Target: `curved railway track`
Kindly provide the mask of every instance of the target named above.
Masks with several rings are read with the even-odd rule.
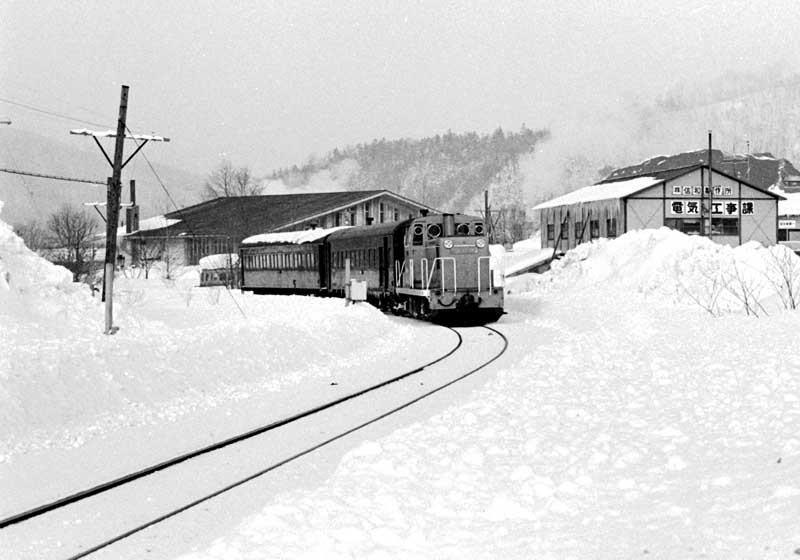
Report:
[[[494,327],[476,327],[498,337],[502,346],[487,357],[482,357],[464,370],[448,371],[454,366],[449,362],[456,361],[455,368],[463,367],[455,359],[463,349],[464,337],[458,330],[448,327],[457,337],[456,343],[442,355],[425,364],[368,387],[237,435],[203,447],[20,513],[0,520],[0,534],[42,521],[42,525],[51,526],[61,511],[68,518],[81,519],[85,514],[75,512],[83,503],[101,500],[107,495],[122,491],[137,496],[148,492],[130,491],[136,481],[168,476],[171,471],[178,471],[192,463],[207,461],[223,448],[235,448],[248,445],[256,449],[273,446],[270,442],[259,441],[281,432],[306,423],[314,429],[313,419],[327,415],[340,416],[352,415],[347,409],[354,410],[369,395],[374,399],[387,399],[385,411],[365,417],[352,418],[350,424],[338,426],[315,443],[308,442],[292,449],[287,446],[285,455],[257,471],[236,478],[178,506],[118,533],[113,537],[92,546],[78,545],[68,558],[72,560],[85,557],[234,489],[395,414],[457,383],[481,370],[499,358],[509,345],[506,337]],[[400,397],[391,399],[377,396],[389,386],[406,385],[394,391]],[[321,425],[328,426],[324,418],[320,418],[316,430]],[[186,474],[175,474],[178,480],[185,480]],[[425,382],[434,384],[433,388],[425,388]],[[466,329],[472,338],[475,329]],[[200,472],[207,466],[198,466]],[[276,435],[277,441],[285,436]],[[62,519],[61,524],[70,524]]]

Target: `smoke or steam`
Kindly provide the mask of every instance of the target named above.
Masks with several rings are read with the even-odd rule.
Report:
[[[583,115],[573,114],[549,124],[551,138],[541,143],[533,156],[520,161],[520,171],[524,175],[523,188],[527,204],[532,204],[596,182],[604,177],[610,169],[631,165],[658,155],[668,155],[706,148],[708,144],[708,130],[712,131],[713,147],[728,152],[748,153],[769,152],[779,158],[800,158],[800,144],[793,133],[800,125],[800,116],[795,109],[800,103],[800,75],[775,74],[769,67],[759,72],[733,74],[728,72],[704,84],[679,84],[664,94],[645,101],[629,98],[619,98],[616,103]]]
[[[282,180],[264,180],[262,193],[267,195],[286,194],[301,194],[330,192],[348,190],[352,177],[361,170],[358,162],[352,159],[345,159],[315,173],[306,179],[299,174],[289,177],[288,184]]]

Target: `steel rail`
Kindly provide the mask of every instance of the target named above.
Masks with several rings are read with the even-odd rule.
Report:
[[[474,374],[492,363],[505,353],[508,347],[508,338],[496,329],[484,325],[481,327],[489,330],[500,336],[503,341],[503,347],[500,352],[484,363],[442,385],[427,392],[407,402],[328,439],[269,466],[257,472],[171,511],[116,536],[101,543],[67,558],[67,560],[78,560],[175,516],[268,473],[336,441],[407,408],[420,401],[437,393]]]
[[[456,334],[458,341],[449,351],[436,359],[407,372],[339,398],[220,441],[161,462],[56,500],[0,520],[0,529],[25,521],[107,491],[184,462],[256,436],[310,416],[404,379],[434,365],[450,356],[460,348],[463,342],[461,335],[454,328],[443,326]]]

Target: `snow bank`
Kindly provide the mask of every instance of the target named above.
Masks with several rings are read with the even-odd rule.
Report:
[[[78,324],[87,319],[82,312],[72,313],[75,307],[92,306],[92,300],[88,289],[72,283],[72,273],[63,267],[54,265],[39,256],[27,248],[21,238],[15,234],[10,226],[0,221],[0,322],[8,329],[15,329],[15,318],[22,318],[26,325],[40,327],[54,323]],[[2,210],[2,201],[0,201],[0,213]]]
[[[228,253],[224,254],[209,255],[200,259],[199,260],[198,265],[200,269],[212,269],[227,268],[231,266],[235,266],[238,264],[239,256],[237,253]]]
[[[121,330],[113,336],[104,335],[104,306],[84,284],[72,284],[70,272],[33,254],[5,223],[0,224],[0,462],[32,449],[82,446],[86,439],[123,428],[176,420],[182,415],[242,399],[259,392],[273,393],[309,379],[326,377],[361,362],[365,357],[388,356],[409,341],[409,331],[367,304],[345,307],[340,299],[256,296],[217,288],[200,288],[197,266],[173,270],[169,280],[153,269],[148,280],[117,275],[114,288],[114,323]],[[377,349],[372,341],[384,341]]]
[[[668,228],[655,230],[637,230],[612,240],[603,239],[580,245],[552,264],[551,271],[541,275],[528,275],[508,280],[508,293],[518,293],[545,288],[583,290],[601,284],[612,290],[638,293],[649,298],[666,299],[674,304],[699,306],[713,314],[729,313],[768,314],[800,304],[800,258],[782,245],[764,247],[754,241],[735,248],[716,243],[704,237],[686,235]]]

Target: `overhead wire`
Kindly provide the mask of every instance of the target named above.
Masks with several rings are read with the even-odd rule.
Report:
[[[106,128],[112,128],[109,124],[102,124],[59,113],[36,107],[32,105],[23,103],[0,97],[0,102],[6,103],[20,107],[39,113],[84,124]]]
[[[48,110],[29,104],[23,103],[6,98],[0,96],[0,102],[9,104],[42,114],[83,124],[112,129],[112,125],[99,123]],[[156,180],[172,205],[179,214],[182,215],[182,211],[179,207],[147,156],[142,152],[141,154]],[[69,179],[53,175],[26,173],[20,172],[16,170],[11,170],[1,169],[4,171],[17,174],[21,176],[28,175],[42,178],[68,180]],[[225,286],[239,312],[245,317],[247,316],[239,304],[230,292],[229,286]],[[192,236],[197,237],[188,222],[185,222]],[[29,192],[30,196],[34,195],[23,178],[23,184]],[[138,140],[134,138],[132,138],[138,149],[140,146]],[[126,124],[126,130],[132,135],[134,134]],[[76,182],[83,182],[92,183],[92,181],[86,180],[79,180]]]

